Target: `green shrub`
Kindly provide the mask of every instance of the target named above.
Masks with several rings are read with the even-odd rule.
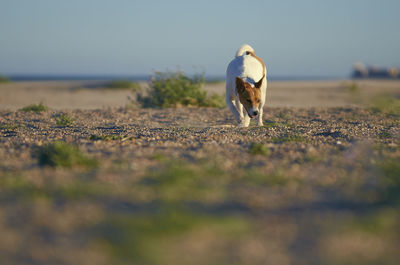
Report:
[[[261,143],[253,143],[250,145],[249,152],[250,154],[255,155],[261,155],[268,156],[270,153],[270,151],[268,147]]]
[[[113,80],[107,84],[106,87],[106,88],[111,89],[131,89],[134,91],[138,91],[140,90],[140,86],[138,83],[127,80]]]
[[[205,81],[204,75],[200,74],[194,75],[193,77],[189,77],[178,71],[179,72],[168,72],[164,73],[160,72],[156,72],[150,85],[149,95],[144,97],[141,93],[137,95],[137,101],[144,107],[160,107],[164,108],[168,107],[187,106],[218,107],[223,106],[223,97],[215,94],[208,96],[206,91],[202,90],[202,86],[204,85]]]
[[[61,113],[61,114],[53,116],[56,122],[57,126],[68,126],[73,124],[74,119],[66,114]]]
[[[214,93],[212,95],[208,97],[207,101],[208,101],[206,106],[209,107],[211,107],[222,108],[226,106],[225,99],[225,95],[221,95]]]
[[[38,112],[47,111],[49,108],[42,103],[38,103],[40,104],[32,104],[27,106],[23,108],[22,107],[22,111],[27,112]]]
[[[346,87],[348,87],[348,91],[351,93],[355,93],[359,91],[359,87],[358,84],[353,82],[353,83],[350,84]]]
[[[73,145],[60,141],[56,141],[39,147],[35,150],[35,154],[38,159],[39,165],[44,166],[59,167],[68,168],[76,166],[89,167],[93,167],[97,165],[97,160],[88,157],[81,152],[77,146]]]

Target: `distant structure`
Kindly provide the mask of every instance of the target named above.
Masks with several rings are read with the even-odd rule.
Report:
[[[373,66],[366,66],[359,62],[357,62],[353,64],[353,69],[352,78],[358,79],[365,78],[395,79],[400,78],[399,69],[394,67],[386,68],[377,67]]]

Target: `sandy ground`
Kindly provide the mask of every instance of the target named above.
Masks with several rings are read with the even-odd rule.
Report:
[[[129,103],[128,96],[132,96],[132,92],[125,90],[110,90],[104,89],[104,81],[39,81],[37,82],[18,82],[7,84],[0,84],[0,110],[16,110],[30,104],[36,104],[41,102],[53,109],[95,109],[111,107],[124,107]],[[354,98],[349,95],[349,91],[352,84],[357,84],[358,97],[365,99],[370,98],[377,94],[382,93],[396,94],[400,93],[400,81],[385,81],[377,80],[358,81],[343,80],[339,81],[295,81],[273,82],[268,82],[267,102],[266,106],[273,107],[329,107],[350,106],[355,104]],[[218,83],[216,84],[207,84],[205,88],[208,91],[223,94],[225,89],[225,83]]]

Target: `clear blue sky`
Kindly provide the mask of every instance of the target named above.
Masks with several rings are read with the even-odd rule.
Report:
[[[207,75],[224,75],[227,63],[232,59],[237,48],[244,43],[249,43],[265,61],[271,76],[347,76],[350,72],[352,63],[358,60],[371,64],[387,66],[400,66],[400,0],[326,0],[232,1],[188,1],[169,0],[165,1],[105,0],[0,0],[0,74],[150,74],[153,69],[161,70],[181,68],[191,73],[194,66],[204,67]]]

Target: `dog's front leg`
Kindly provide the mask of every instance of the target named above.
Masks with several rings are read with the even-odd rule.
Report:
[[[258,117],[257,122],[257,126],[263,126],[263,106],[260,106],[259,113],[257,119]]]
[[[250,117],[248,115],[246,110],[244,110],[243,106],[237,98],[236,100],[236,104],[238,111],[240,115],[240,120],[239,127],[248,127],[250,123]]]
[[[244,106],[240,103],[239,99],[236,99],[236,106],[240,116],[240,121],[238,126],[241,127],[248,127],[250,122],[250,119],[243,107]]]
[[[240,120],[242,123],[244,118],[243,113],[243,106],[240,102],[238,98],[235,101],[235,105],[237,109],[240,116]]]
[[[250,123],[250,118],[247,113],[248,112],[244,111],[245,113],[244,112],[244,117],[241,124],[240,123],[240,127],[248,127]]]
[[[226,98],[226,102],[230,110],[234,115],[236,121],[240,124],[241,123],[241,119],[240,115],[241,116],[238,111],[234,104],[234,100],[232,100],[228,98]]]

